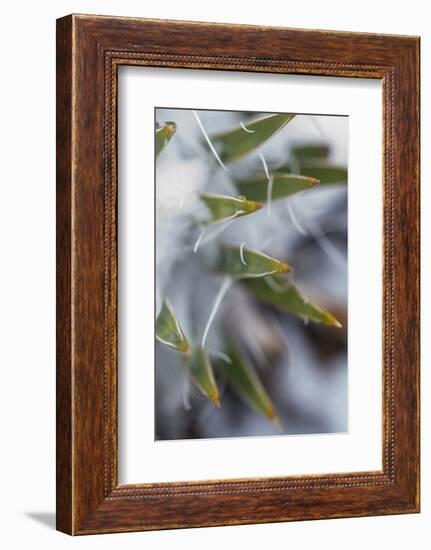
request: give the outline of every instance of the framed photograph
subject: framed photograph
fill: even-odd
[[[57,529],[71,535],[419,512],[419,38],[415,37],[80,15],[71,15],[57,20]]]

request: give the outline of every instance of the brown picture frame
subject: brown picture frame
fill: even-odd
[[[74,15],[57,20],[57,529],[72,535],[99,533],[407,513],[419,512],[419,37],[414,37],[265,27]],[[383,194],[384,198],[383,307],[383,467],[381,471],[200,482],[119,485],[117,475],[117,285],[116,199],[117,195],[116,138],[117,67],[124,64],[146,66],[331,76],[381,79],[383,86]]]

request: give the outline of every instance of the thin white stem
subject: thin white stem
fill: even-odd
[[[269,277],[269,278],[262,279],[264,280],[264,281],[267,285],[269,287],[273,290],[278,293],[284,292],[284,291],[289,289],[291,285],[289,281],[285,281],[285,283],[284,284],[280,284],[274,279]]]
[[[262,153],[260,151],[258,154],[260,158],[268,181],[267,194],[267,212],[269,217],[271,217],[271,208],[272,198],[273,180],[273,176],[269,174],[269,172],[267,164],[265,159]]]
[[[266,176],[269,181],[270,175],[269,177],[269,172],[267,164],[265,159],[262,153],[260,151],[258,154],[260,158],[263,165]]]
[[[279,236],[273,235],[272,235],[263,240],[258,246],[259,249],[265,249],[273,243],[278,237]]]
[[[229,170],[224,164],[220,158],[209,137],[199,117],[199,116],[195,110],[192,111],[192,112],[199,126],[204,137],[207,142],[209,147],[216,159],[220,165],[225,171],[229,171]]]
[[[258,273],[250,274],[252,273],[247,273],[246,277],[247,279],[251,279],[263,277],[266,277],[270,275],[275,275],[273,274],[279,273],[275,270],[271,270],[273,271],[270,271]],[[239,276],[238,279],[245,278],[240,276]]]
[[[222,301],[225,295],[232,283],[230,278],[226,277],[223,282],[217,295],[215,300],[206,326],[204,332],[202,339],[201,348],[204,349],[206,341],[208,334],[217,312]]]
[[[206,244],[224,232],[232,223],[236,216],[234,217],[227,219],[223,221],[223,225],[221,225],[207,236],[204,240],[202,244]]]
[[[232,360],[231,359],[228,355],[221,351],[212,349],[207,349],[208,353],[213,356],[218,357],[224,361],[229,364],[232,364]]]
[[[273,186],[274,178],[272,174],[271,175],[268,180],[267,195],[267,202],[268,210],[267,208],[268,216],[271,217],[272,199]]]
[[[195,194],[199,193],[200,192],[196,190],[192,190],[188,192],[181,198],[181,199],[179,203],[179,208],[183,208],[185,200],[192,195]]]
[[[302,227],[297,218],[295,214],[290,200],[287,200],[286,203],[287,210],[293,224],[296,228],[301,234],[306,235],[308,234],[306,230]]]
[[[190,382],[186,374],[184,377],[182,388],[182,398],[183,406],[186,411],[190,411],[192,408],[190,401]]]
[[[304,303],[304,304],[308,304],[309,302],[309,300],[307,296],[298,285],[299,284],[295,283],[295,287],[300,296]]]
[[[268,367],[269,363],[268,359],[264,351],[259,339],[259,333],[256,329],[256,327],[252,324],[248,330],[246,330],[242,333],[242,337],[244,341],[259,365],[263,367]]]
[[[205,234],[205,229],[203,229],[200,234],[198,238],[195,243],[193,250],[194,253],[196,253],[198,249]]]
[[[247,265],[247,263],[244,258],[244,250],[245,242],[242,242],[240,246],[240,258],[243,265]]]
[[[226,218],[217,223],[221,224],[213,231],[206,236],[199,244],[203,246],[224,232],[232,223],[239,215],[243,211],[239,211],[228,218]]]
[[[247,128],[246,127],[243,122],[244,121],[240,121],[240,125],[243,130],[248,133],[255,133],[255,130],[251,130]]]
[[[294,225],[298,231],[304,235],[311,234],[317,244],[339,268],[345,271],[346,269],[346,259],[342,254],[332,243],[325,234],[317,223],[313,221],[307,221],[306,224],[308,231],[302,227],[297,218],[292,207],[291,201],[287,200],[286,203],[287,209]]]
[[[310,232],[314,238],[316,242],[321,248],[336,265],[342,270],[346,270],[346,260],[342,253],[335,247],[322,230],[315,222],[308,222],[308,228]]]
[[[260,250],[252,250],[250,251],[254,252],[259,255],[273,261],[275,259]]]

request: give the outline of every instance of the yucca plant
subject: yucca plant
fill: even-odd
[[[236,291],[247,299],[314,323],[340,328],[341,324],[333,314],[307,296],[293,277],[294,267],[286,256],[278,257],[268,254],[265,242],[279,237],[280,229],[274,221],[274,209],[281,203],[289,204],[292,196],[310,192],[318,186],[347,182],[347,168],[329,163],[329,147],[323,143],[295,145],[277,166],[267,161],[266,153],[276,135],[289,132],[289,126],[295,119],[295,114],[252,114],[227,131],[208,133],[198,111],[192,111],[194,121],[200,132],[200,143],[191,147],[187,139],[187,131],[176,121],[157,122],[155,132],[156,176],[156,207],[161,193],[177,199],[175,188],[181,182],[199,179],[199,186],[186,186],[177,204],[172,203],[168,212],[158,213],[157,232],[163,233],[169,227],[168,235],[181,235],[180,245],[168,254],[163,252],[163,246],[157,243],[157,280],[156,337],[159,344],[170,349],[184,368],[192,385],[207,399],[218,407],[223,406],[222,386],[226,385],[247,405],[268,420],[280,425],[276,409],[255,368],[238,329],[226,330],[226,324],[217,326],[216,321],[223,303]],[[178,274],[182,267],[191,271],[190,284],[197,284],[200,279],[218,281],[219,289],[210,305],[205,322],[199,322],[196,311],[200,306],[199,302],[187,304],[193,327],[187,330],[185,321],[172,305],[172,295],[180,295]],[[169,150],[177,139],[184,149],[190,148],[192,158],[200,158],[202,167],[197,178],[196,170],[174,171],[169,159]],[[215,348],[207,344],[212,334]]]

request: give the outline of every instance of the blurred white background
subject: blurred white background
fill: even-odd
[[[417,0],[349,3],[341,0],[311,0],[306,3],[283,3],[273,0],[262,3],[219,1],[206,4],[197,0],[166,0],[162,3],[145,3],[134,0],[60,0],[37,3],[17,0],[3,5],[1,37],[3,56],[1,99],[2,161],[1,240],[2,262],[1,278],[2,392],[0,401],[2,496],[1,500],[2,546],[11,549],[31,546],[44,549],[81,548],[171,548],[186,546],[190,549],[244,546],[251,549],[264,546],[337,549],[387,546],[395,550],[412,546],[416,549],[428,548],[431,516],[430,439],[431,392],[430,383],[431,340],[426,337],[423,342],[423,437],[422,515],[352,519],[135,534],[107,535],[73,539],[54,531],[54,480],[55,286],[55,18],[71,12],[137,16],[389,33],[422,35],[422,89],[423,151],[431,150],[431,114],[429,100],[431,96],[431,36],[427,3]],[[431,329],[431,260],[431,220],[425,214],[422,229],[423,251],[423,330],[426,335]],[[431,210],[431,186],[424,184],[423,189],[423,212]],[[431,181],[431,171],[425,154],[422,167],[423,182]]]

